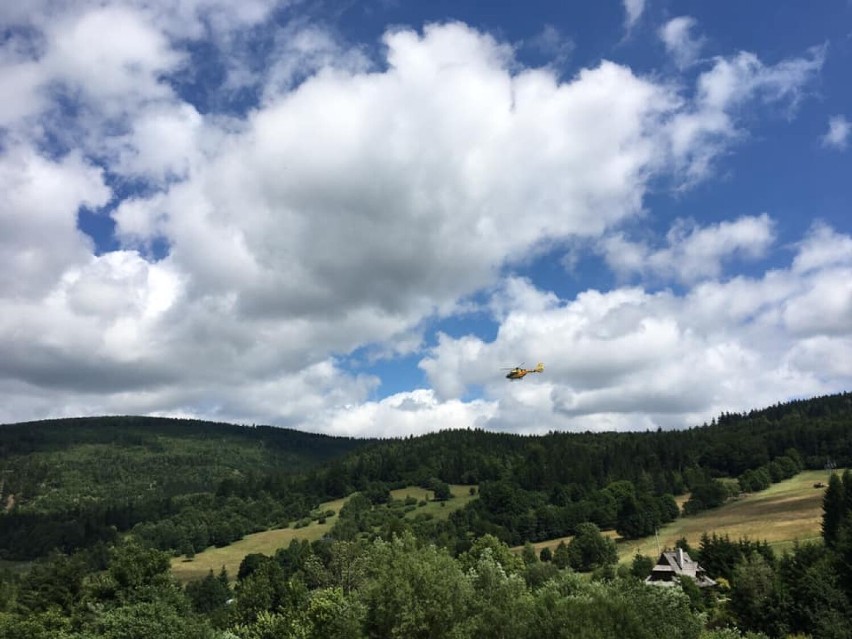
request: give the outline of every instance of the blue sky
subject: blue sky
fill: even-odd
[[[852,5],[848,2],[691,2],[624,0],[591,3],[357,2],[276,2],[272,0],[37,0],[0,7],[0,348],[0,422],[78,415],[149,414],[271,424],[339,435],[400,436],[463,426],[515,432],[680,428],[698,425],[725,411],[743,411],[797,398],[849,390],[852,385],[852,163]],[[503,367],[542,361],[546,371],[519,382],[505,381]]]

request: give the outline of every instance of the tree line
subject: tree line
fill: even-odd
[[[324,539],[313,542],[294,540],[271,555],[246,555],[234,580],[223,570],[181,586],[170,576],[168,554],[125,539],[69,554],[56,553],[35,562],[24,574],[0,579],[0,639],[237,639],[388,638],[483,638],[650,639],[664,636],[679,639],[848,639],[852,634],[848,621],[852,612],[852,513],[852,473],[833,476],[823,502],[823,543],[798,544],[779,558],[765,543],[705,534],[695,550],[683,539],[677,544],[696,558],[718,582],[717,588],[701,589],[687,576],[670,588],[644,584],[654,560],[637,554],[631,564],[615,567],[615,546],[593,523],[582,524],[574,540],[537,554],[529,543],[519,555],[491,534],[477,538],[466,551],[456,554],[405,531],[387,538]],[[378,508],[365,498],[355,510]]]
[[[723,414],[711,423],[685,430],[623,433],[551,433],[541,436],[523,436],[472,430],[448,430],[419,437],[382,440],[335,438],[282,429],[136,417],[73,419],[0,426],[0,502],[7,506],[0,515],[0,559],[31,559],[56,549],[66,553],[132,531],[155,548],[177,553],[199,552],[210,545],[224,545],[251,533],[307,518],[322,501],[357,493],[438,482],[480,485],[480,498],[444,523],[420,526],[422,533],[459,553],[472,537],[490,533],[513,545],[571,534],[585,521],[630,537],[642,537],[678,515],[672,499],[688,491],[687,514],[722,504],[734,490],[757,491],[804,468],[821,468],[829,458],[842,467],[852,464],[852,394],[843,394],[797,401],[743,414]]]
[[[637,556],[630,566],[615,567],[612,543],[600,531],[613,528],[626,537],[642,536],[679,514],[673,496],[689,491],[688,511],[715,507],[737,491],[759,490],[804,468],[822,468],[828,458],[842,468],[852,460],[852,395],[843,394],[786,404],[741,415],[724,414],[712,423],[684,431],[629,433],[551,433],[539,437],[468,431],[445,431],[417,438],[363,441],[273,433],[276,443],[267,442],[263,429],[175,422],[139,418],[0,427],[3,512],[0,516],[0,548],[8,558],[35,559],[24,572],[0,571],[0,637],[91,639],[95,637],[204,637],[209,639],[279,637],[679,637],[710,638],[810,636],[814,639],[848,637],[852,586],[852,477],[833,475],[825,492],[822,544],[800,544],[779,558],[762,542],[705,536],[697,549],[687,549],[720,583],[718,590],[700,590],[685,580],[677,589],[656,589],[641,583],[656,558]],[[168,576],[169,557],[227,544],[245,534],[317,516],[322,501],[354,492],[328,537],[313,543],[296,542],[270,556],[248,556],[234,579],[220,573],[181,587]],[[405,517],[390,503],[389,490],[414,483],[445,497],[449,482],[477,485],[477,498],[447,518]],[[536,554],[530,542],[567,534],[575,538],[551,551]],[[519,557],[508,546],[526,544]]]

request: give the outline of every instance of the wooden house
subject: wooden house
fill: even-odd
[[[690,558],[688,553],[680,548],[670,551],[664,551],[661,555],[645,582],[649,584],[663,586],[674,586],[678,584],[680,579],[685,576],[693,579],[698,586],[703,588],[715,586],[716,582],[708,576],[698,563]]]

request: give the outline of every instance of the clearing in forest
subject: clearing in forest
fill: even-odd
[[[216,576],[224,566],[231,579],[236,578],[241,562],[246,555],[256,553],[272,556],[277,549],[288,546],[293,539],[313,541],[321,538],[330,531],[337,519],[337,515],[348,497],[320,504],[316,512],[334,511],[335,515],[325,518],[324,524],[315,519],[305,526],[269,530],[244,536],[241,540],[220,548],[211,547],[189,559],[183,556],[171,559],[172,573],[182,582],[203,578],[212,570]],[[422,514],[438,519],[447,518],[451,512],[461,509],[477,496],[470,493],[471,485],[449,485],[453,498],[445,502],[431,501],[432,491],[415,486],[390,491],[392,500],[402,501],[409,497],[417,500],[418,506],[404,516],[411,517]]]
[[[622,540],[613,530],[604,533],[617,541],[620,563],[630,563],[637,552],[655,559],[661,550],[673,547],[678,539],[685,538],[693,548],[697,549],[703,533],[729,536],[733,540],[744,538],[757,542],[767,541],[778,554],[792,547],[794,542],[814,541],[821,540],[822,509],[824,492],[828,477],[826,471],[805,471],[792,478],[774,484],[764,491],[744,494],[720,507],[690,516],[682,517],[660,528],[657,537],[651,536],[636,540]],[[554,550],[561,540],[570,541],[570,536],[534,543],[537,553],[546,546]],[[681,506],[686,499],[678,499]],[[823,484],[818,489],[815,484]]]

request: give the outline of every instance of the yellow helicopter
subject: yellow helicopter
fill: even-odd
[[[509,370],[509,372],[506,376],[507,379],[512,380],[519,380],[524,378],[528,373],[541,373],[544,369],[543,363],[539,362],[535,368],[529,369],[522,368],[522,366],[504,369],[502,370]]]

